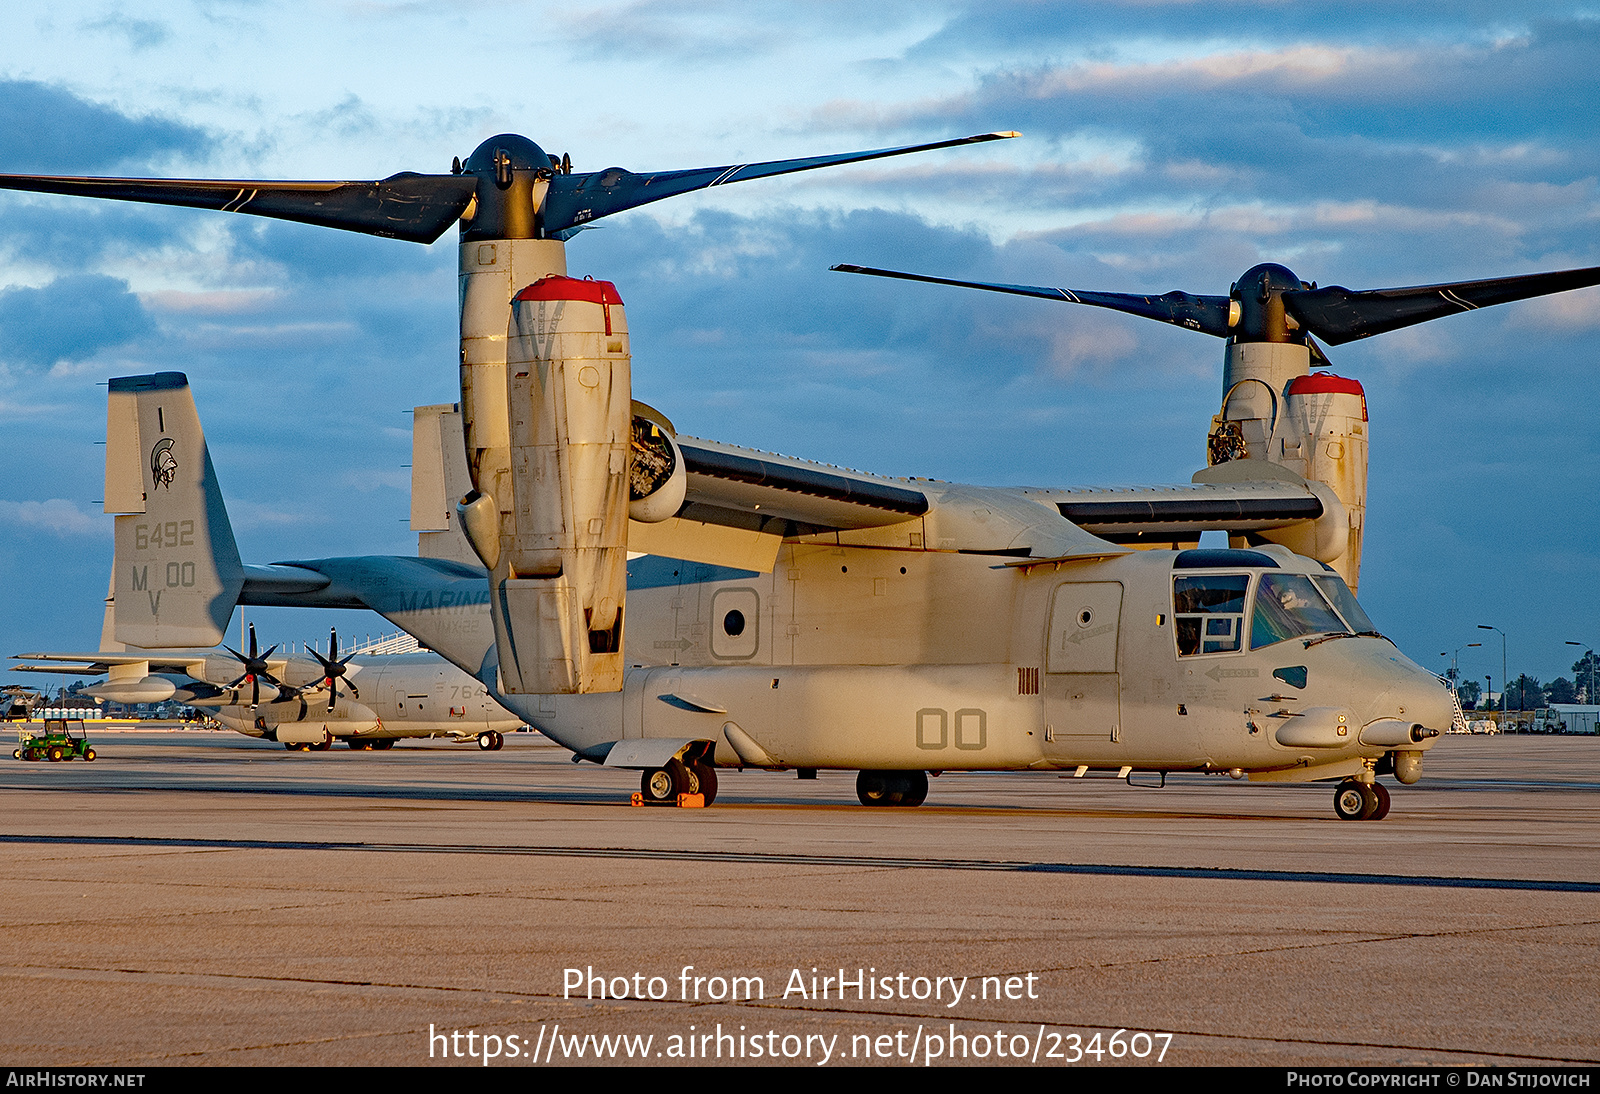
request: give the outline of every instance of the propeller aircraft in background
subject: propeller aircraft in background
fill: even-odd
[[[1449,690],[1385,639],[1355,600],[1366,489],[1367,403],[1356,381],[1310,373],[1315,331],[1335,343],[1463,309],[1600,282],[1597,270],[1412,290],[1314,290],[1279,266],[1257,266],[1224,297],[1141,297],[992,286],[1125,310],[1227,338],[1223,407],[1212,423],[1209,464],[1188,484],[1122,489],[975,486],[876,476],[677,434],[667,415],[634,400],[623,298],[612,283],[565,277],[564,240],[594,218],[698,186],[999,137],[1002,133],[907,149],[644,177],[617,170],[578,176],[522,138],[492,137],[452,176],[400,176],[369,184],[275,184],[0,177],[0,186],[225,208],[404,238],[431,239],[461,215],[461,403],[434,423],[440,461],[461,460],[458,494],[441,471],[438,503],[472,554],[455,557],[360,557],[246,565],[239,561],[186,378],[175,372],[110,381],[105,509],[116,517],[117,638],[147,649],[218,641],[235,604],[364,607],[378,611],[483,683],[507,707],[585,760],[642,771],[642,796],[655,802],[715,793],[718,767],[855,770],[863,805],[918,805],[931,771],[1031,769],[1120,776],[1190,770],[1270,781],[1336,781],[1335,812],[1345,820],[1383,817],[1391,799],[1379,776],[1416,782],[1426,752],[1456,716]],[[1204,530],[1228,532],[1230,549],[1199,549]]]
[[[229,648],[187,651],[110,649],[86,653],[34,653],[17,655],[16,671],[108,676],[106,681],[82,690],[95,698],[123,703],[177,702],[204,710],[240,734],[280,743],[292,751],[322,751],[339,741],[354,750],[387,750],[400,739],[448,736],[458,741],[476,739],[482,750],[499,750],[505,732],[515,732],[523,723],[490,699],[483,685],[431,652],[351,653],[340,659],[337,632],[331,630],[327,657],[313,648],[294,656],[276,654],[277,645],[259,653],[255,627],[251,624],[248,655]],[[363,673],[364,701],[353,678]]]

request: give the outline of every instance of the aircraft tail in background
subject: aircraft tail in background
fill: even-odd
[[[220,644],[246,578],[186,375],[174,372],[110,379],[108,403],[105,512],[115,515],[115,559],[111,591],[116,605],[113,640],[136,647],[208,647]]]

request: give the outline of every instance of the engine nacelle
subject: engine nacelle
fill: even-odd
[[[501,514],[500,547],[491,575],[491,609],[496,633],[501,689],[510,694],[620,691],[626,585],[629,456],[633,433],[629,344],[622,302],[612,283],[550,275],[523,290],[513,301],[506,348],[512,497],[492,500]]]
[[[1309,374],[1310,348],[1296,343],[1229,343],[1225,357],[1223,406],[1213,420],[1208,446],[1208,461],[1212,466],[1237,460],[1262,460],[1288,468],[1304,478],[1324,501],[1324,516],[1310,526],[1264,532],[1261,536],[1331,565],[1355,591],[1358,587],[1366,493],[1368,454],[1368,419],[1364,392],[1358,381],[1325,373]]]
[[[1368,417],[1364,390],[1358,381],[1323,373],[1294,378],[1287,386],[1284,399],[1284,413],[1277,437],[1278,452],[1268,457],[1298,472],[1309,481],[1327,484],[1342,504],[1348,539],[1341,558],[1328,560],[1354,590],[1358,585],[1368,468]]]

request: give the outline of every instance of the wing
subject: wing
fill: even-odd
[[[679,515],[687,519],[761,530],[788,536],[875,527],[907,521],[926,514],[931,506],[926,494],[905,481],[690,437],[681,437],[677,440],[684,454],[688,481],[686,504]]]
[[[686,498],[676,517],[657,523],[629,522],[629,551],[758,572],[771,572],[780,546],[785,538],[864,530],[916,521],[932,508],[927,494],[908,481],[872,475],[828,465],[681,435],[675,438],[684,459],[687,482]]]
[[[206,657],[216,655],[216,650],[161,650],[159,651],[59,653],[36,652],[14,655],[14,659],[29,663],[13,667],[13,671],[42,672],[88,675],[106,674],[114,666],[147,664],[149,673],[178,673],[201,678]]]
[[[1320,519],[1325,513],[1325,502],[1308,487],[1285,481],[1253,482],[1043,491],[1065,518],[1092,534],[1116,543],[1147,544],[1187,541],[1208,530],[1242,534],[1270,531]]]

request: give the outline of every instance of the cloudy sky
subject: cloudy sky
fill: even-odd
[[[1119,291],[1220,293],[1257,261],[1283,262],[1306,280],[1368,289],[1600,264],[1600,7],[1581,3],[1006,2],[607,2],[170,0],[96,3],[12,0],[0,52],[0,171],[276,178],[376,178],[402,170],[440,171],[492,133],[521,132],[584,170],[681,168],[877,147],[1014,127],[1018,141],[717,189],[613,217],[569,245],[570,272],[614,280],[628,304],[636,390],[687,432],[876,471],[997,484],[1120,484],[1189,480],[1220,397],[1220,342],[1093,309],[828,274],[833,262],[892,266],[948,276]],[[428,247],[222,214],[14,195],[0,197],[0,580],[0,652],[94,647],[109,564],[111,519],[101,515],[105,379],[161,369],[189,374],[246,560],[414,551],[407,529],[410,406],[455,400],[455,233]],[[1379,624],[1425,666],[1461,645],[1463,675],[1501,679],[1499,641],[1478,623],[1506,631],[1513,674],[1570,675],[1574,641],[1600,643],[1599,289],[1467,314],[1331,351],[1336,368],[1366,384],[1372,416],[1371,481],[1362,598]],[[325,636],[326,615],[260,610],[268,642]],[[351,612],[340,627],[377,634],[383,621]]]

